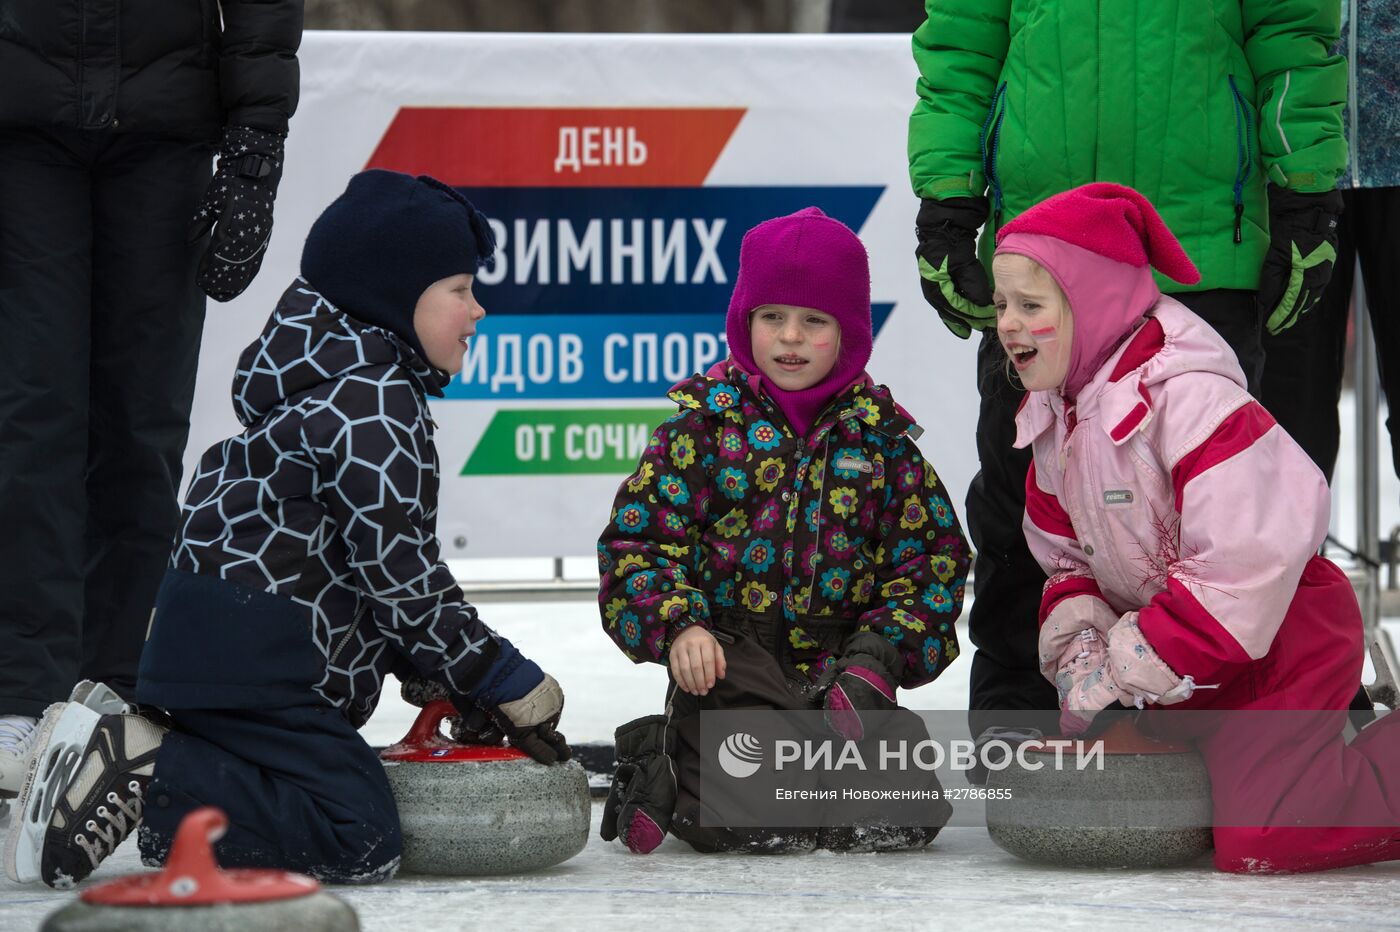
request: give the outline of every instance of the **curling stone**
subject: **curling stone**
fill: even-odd
[[[452,743],[439,732],[443,719],[458,714],[449,701],[437,699],[425,707],[403,740],[380,753],[398,806],[403,838],[402,872],[420,874],[466,876],[519,873],[556,865],[578,854],[586,844],[590,823],[590,799],[586,773],[577,761],[545,766],[515,748]]]
[[[1212,849],[1212,809],[1210,783],[1203,759],[1191,745],[1148,739],[1129,720],[1123,718],[1095,739],[1084,742],[1087,750],[1095,740],[1104,742],[1103,768],[1077,769],[1074,748],[1064,748],[1061,766],[1056,766],[1056,749],[1039,741],[1025,749],[1026,767],[1013,758],[1008,768],[989,772],[987,786],[991,796],[985,805],[989,834],[1000,847],[1023,859],[1044,864],[1105,868],[1161,868],[1189,863]]]
[[[210,846],[227,829],[228,819],[220,809],[205,806],[188,814],[179,826],[165,867],[160,873],[129,876],[96,886],[45,919],[39,932],[221,932],[256,929],[260,932],[358,932],[360,927],[355,912],[347,903],[321,890],[318,881],[304,875],[269,869],[219,869]]]

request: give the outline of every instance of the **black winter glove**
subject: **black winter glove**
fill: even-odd
[[[402,677],[400,691],[401,697],[404,701],[418,708],[424,708],[433,701],[440,699],[451,699],[451,694],[446,686],[435,681],[424,678],[416,674],[405,675],[400,673]]]
[[[898,707],[895,697],[897,675],[891,669],[902,666],[897,651],[888,640],[871,632],[861,632],[848,639],[842,656],[823,673],[817,684],[827,726],[838,735],[849,740],[863,740],[868,729],[868,723],[862,719],[862,712],[886,713],[895,711]]]
[[[459,708],[459,715],[449,720],[449,735],[453,741],[458,743],[491,746],[498,746],[506,741],[506,734],[502,728],[494,722],[488,713],[479,707],[473,707],[464,712]],[[563,759],[567,759],[567,752]]]
[[[641,854],[649,853],[661,843],[672,819],[678,792],[672,761],[675,751],[675,737],[666,715],[651,715],[622,725],[615,732],[617,768],[603,812],[600,834],[605,842],[620,837],[629,850]]]
[[[497,746],[505,741],[505,734],[490,718],[485,711],[465,697],[459,697],[454,704],[459,714],[448,719],[449,735],[455,743]],[[446,686],[412,673],[401,680],[401,697],[410,704],[422,708],[437,699],[453,699],[452,695]]]
[[[187,233],[189,242],[194,243],[213,228],[213,235],[199,265],[197,284],[216,301],[228,301],[239,295],[248,287],[260,268],[272,228],[274,199],[282,173],[284,135],[245,127],[233,126],[226,128],[219,150],[218,167]]]
[[[544,674],[543,680],[522,698],[479,709],[475,703],[463,696],[452,696],[454,704],[462,714],[464,724],[470,725],[474,720],[474,712],[481,711],[489,722],[498,728],[509,743],[541,763],[550,764],[567,761],[572,755],[565,737],[556,730],[561,717],[564,698],[561,687],[551,675]]]
[[[1257,301],[1268,332],[1277,335],[1292,326],[1318,303],[1332,274],[1336,256],[1338,219],[1344,207],[1340,191],[1307,194],[1296,192],[1270,184],[1268,188],[1270,233],[1270,245],[1261,270]]]
[[[995,311],[991,288],[985,271],[977,255],[977,233],[988,217],[988,198],[978,196],[940,199],[923,198],[916,220],[916,231],[919,242],[916,250],[923,294],[927,302],[936,310],[947,327],[959,338],[967,339],[972,331],[995,325]]]

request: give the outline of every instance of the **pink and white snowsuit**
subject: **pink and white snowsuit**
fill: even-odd
[[[1211,775],[1217,824],[1215,862],[1222,871],[1311,870],[1400,858],[1400,715],[1375,724],[1348,747],[1341,736],[1345,713],[1361,676],[1363,641],[1359,607],[1345,574],[1316,553],[1327,531],[1330,501],[1324,478],[1302,450],[1245,391],[1243,375],[1229,347],[1210,327],[1176,301],[1161,295],[1136,328],[1069,403],[1057,392],[1031,392],[1017,416],[1017,446],[1033,448],[1024,525],[1031,551],[1049,576],[1041,606],[1041,657],[1055,658],[1086,627],[1105,635],[1125,614],[1135,612],[1142,637],[1177,677],[1191,677],[1198,690],[1172,709],[1323,710],[1303,730],[1253,727],[1246,716],[1225,716],[1221,727],[1197,738]],[[1097,278],[1058,273],[1053,265],[1083,258],[1109,272],[1129,267],[1037,236],[1037,258],[1065,286],[1076,320],[1113,295],[1093,293]],[[1386,826],[1353,828],[1361,814],[1385,813]],[[1311,827],[1268,827],[1299,819]]]

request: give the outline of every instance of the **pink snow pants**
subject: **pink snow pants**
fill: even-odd
[[[1226,872],[1316,871],[1400,858],[1400,713],[1389,714],[1367,727],[1348,745],[1342,733],[1362,671],[1364,645],[1360,610],[1348,578],[1332,562],[1315,556],[1305,569],[1297,593],[1268,654],[1245,668],[1218,690],[1201,691],[1180,709],[1232,710],[1232,714],[1206,717],[1213,723],[1205,733],[1178,733],[1195,739],[1210,773],[1215,817],[1215,866]],[[1238,715],[1234,711],[1299,710],[1287,715]],[[1163,731],[1173,731],[1171,715],[1157,715]]]

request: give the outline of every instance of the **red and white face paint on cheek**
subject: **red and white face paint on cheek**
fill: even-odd
[[[1042,327],[1044,328],[1032,329],[1029,331],[1036,344],[1043,345],[1058,340],[1058,330],[1055,326]]]

